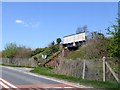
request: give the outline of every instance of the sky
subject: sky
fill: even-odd
[[[77,33],[76,32],[77,27],[87,25],[88,29],[88,31],[92,32],[93,31],[97,31],[106,34],[106,30],[105,29],[115,23],[117,17],[118,11],[118,3],[116,2],[3,2],[2,5],[2,46],[0,50],[3,50],[8,43],[15,43],[18,45],[23,45],[30,48],[35,49],[35,48],[44,47],[51,43],[52,41],[56,41],[56,38],[61,38],[63,41],[63,37],[67,35],[73,34]]]

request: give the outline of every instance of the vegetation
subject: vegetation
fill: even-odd
[[[79,26],[76,31],[76,34],[83,33],[83,32],[87,32],[87,25],[82,26],[84,27]]]
[[[109,56],[113,58],[114,59],[118,58],[116,59],[120,60],[120,29],[119,24],[120,26],[120,20],[118,20],[118,25],[114,25],[110,28],[108,28],[108,34],[112,35],[110,36],[112,37],[106,37],[101,33],[97,32],[93,32],[91,33],[91,37],[87,38],[87,40],[86,45],[82,46],[77,50],[75,51],[71,51],[69,55],[66,57],[64,58],[71,59],[75,59],[79,58],[84,59],[91,59],[102,58],[104,56]],[[27,48],[23,46],[18,46],[14,43],[10,43],[6,45],[5,50],[2,51],[2,54],[0,52],[0,56],[1,55],[3,55],[4,58],[27,58],[34,57],[32,58],[39,62],[39,60],[42,60],[42,55],[46,55],[48,57],[43,61],[42,62],[43,64],[47,62],[53,58],[55,56],[61,52],[60,48],[61,39],[59,38],[56,39],[56,45],[54,41],[47,47],[43,48],[38,48],[32,51],[30,48]],[[118,87],[118,84],[113,83],[109,82],[105,82],[92,80],[83,80],[83,79],[70,76],[63,75],[59,75],[53,72],[52,71],[51,69],[47,67],[48,68],[42,67],[38,67],[31,71],[32,72],[37,73],[43,75],[45,75],[62,79],[70,81],[82,83],[88,85],[92,85],[96,87],[109,88],[116,88]],[[82,26],[84,27],[78,27],[76,33],[87,32],[87,26]],[[119,70],[120,69],[116,70],[119,71]],[[115,63],[114,65],[116,65]],[[115,89],[117,90],[119,89]]]
[[[108,37],[105,37],[102,33],[96,32],[91,32],[91,36],[90,34],[91,37],[87,37],[87,40],[86,45],[85,45],[81,47],[76,51],[72,51],[68,57],[65,57],[69,59],[74,59],[78,58],[87,59],[102,58],[103,56],[112,57],[113,59],[117,59],[120,60],[120,52],[119,54],[120,50],[120,20],[118,20],[118,24],[108,28],[107,31],[108,29],[108,34],[112,36]],[[84,27],[79,27],[77,30],[77,32],[82,32],[86,30],[86,29],[85,25]]]
[[[19,47],[18,46],[17,51],[14,57],[15,58],[30,58],[31,56],[32,51],[31,50],[30,48],[23,47]]]
[[[17,51],[17,45],[14,43],[8,43],[10,44],[6,44],[5,50],[3,52],[3,57],[8,58],[13,58],[15,55]]]
[[[55,53],[46,59],[43,63],[44,64],[49,61],[54,57],[60,53],[62,51],[59,51]]]
[[[69,81],[78,83],[86,85],[92,86],[96,88],[106,88],[110,89],[111,88],[115,90],[119,90],[120,87],[118,87],[119,85],[117,83],[105,82],[93,80],[83,80],[83,79],[70,76],[55,74],[57,73],[52,72],[52,69],[49,67],[38,67],[33,70],[31,70],[31,72],[39,74],[48,76],[53,77],[60,79],[66,80]]]
[[[108,34],[112,35],[110,39],[110,43],[108,44],[108,48],[109,56],[115,58],[120,59],[120,20],[118,20],[118,24],[116,25],[114,25],[110,28],[109,26],[108,30]]]
[[[32,56],[37,55],[35,54],[43,53],[41,52],[45,51],[46,48],[38,48],[33,51],[32,52]]]
[[[51,44],[51,45],[55,45],[55,44],[54,40]]]
[[[104,55],[107,56],[107,45],[106,47],[107,43],[107,40],[109,39],[105,38],[104,39],[104,35],[100,33],[94,32],[92,34],[92,38],[88,39],[86,43],[87,44],[81,47],[79,47],[79,49],[75,51],[73,51],[70,53],[71,54],[66,57],[68,59],[75,59],[79,58],[84,59],[89,59],[102,58]]]
[[[60,44],[62,40],[59,38],[56,39],[57,44]]]
[[[5,50],[2,51],[2,55],[4,55],[1,57],[8,58],[30,58],[31,56],[32,51],[31,50],[30,48],[26,48],[25,46],[18,46],[14,43],[10,43],[6,45]]]
[[[104,56],[109,56],[115,59],[117,58],[119,61],[120,57],[120,29],[119,25],[120,27],[120,20],[118,20],[118,24],[108,28],[107,31],[108,29],[108,34],[112,35],[110,36],[112,37],[105,37],[102,33],[96,32],[91,32],[91,37],[87,37],[87,41],[86,45],[85,45],[81,47],[76,51],[72,51],[68,57],[66,58],[73,59],[80,58],[84,59],[88,59],[101,58]],[[56,45],[54,41],[47,47],[43,48],[38,48],[33,51],[29,48],[27,48],[23,46],[18,46],[14,43],[10,43],[6,45],[5,50],[2,51],[2,55],[0,52],[0,56],[3,56],[5,58],[30,58],[32,55],[32,57],[36,57],[38,59],[42,59],[41,56],[43,55],[47,55],[47,58],[51,57],[52,55],[60,50],[59,47],[60,42],[61,44],[61,39],[59,38],[56,39]],[[87,33],[88,32],[87,27],[86,25],[82,27],[78,27],[76,31],[76,33],[80,33],[83,32]]]
[[[46,57],[52,56],[50,55],[54,55],[52,54],[58,51],[59,51],[59,45],[52,45],[47,48],[46,49],[43,53],[44,54],[48,56]]]
[[[43,48],[43,51],[33,56],[32,56],[34,60],[38,61],[37,62],[42,64],[42,65],[47,62],[52,58],[55,56],[53,55],[55,55],[59,52],[60,48],[59,50],[59,46],[60,45],[56,44],[55,45],[51,43],[48,47]],[[43,60],[42,55],[46,55],[47,56],[45,60]],[[33,52],[34,52],[34,51],[33,50]]]

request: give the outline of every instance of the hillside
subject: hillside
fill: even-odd
[[[35,53],[36,51],[38,52],[31,57],[31,58],[37,61],[38,63],[43,64],[47,62],[52,58],[55,56],[61,51],[60,47],[61,46],[57,44],[55,45],[51,45],[47,47],[43,48],[39,48],[34,51]]]
[[[79,48],[78,50],[74,51],[70,51],[70,54],[66,57],[64,58],[69,59],[78,59],[76,58],[85,59],[91,59],[102,58],[104,55],[107,56],[107,49],[106,44],[107,38],[106,40],[98,39],[99,40],[93,39],[94,40],[89,40],[85,43],[87,44],[80,47]]]

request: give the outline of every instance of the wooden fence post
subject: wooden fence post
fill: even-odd
[[[103,80],[105,83],[106,79],[106,64],[105,66],[106,57],[105,56],[101,59],[103,59]]]
[[[107,62],[106,63],[107,68],[108,67],[110,71],[113,75],[117,82],[120,83],[120,81],[118,77],[117,77],[115,73]]]
[[[83,66],[83,70],[82,79],[85,79],[85,61],[84,59]]]

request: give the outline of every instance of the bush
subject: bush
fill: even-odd
[[[120,21],[119,19],[117,23],[119,23],[117,25],[113,25],[112,28],[108,28],[108,34],[112,35],[111,36],[110,41],[108,45],[108,49],[110,50],[108,50],[110,57],[117,58],[119,61],[120,57]]]
[[[14,54],[14,58],[30,58],[31,56],[32,51],[31,50],[30,48],[23,47],[19,47],[16,49],[18,49],[15,55]]]
[[[3,57],[8,58],[27,58],[31,57],[31,54],[32,52],[30,48],[26,48],[25,46],[18,46],[14,43],[11,43],[7,44],[4,51],[2,51],[3,55]]]
[[[18,49],[16,44],[14,43],[8,43],[10,44],[6,44],[5,50],[1,53],[3,53],[3,57],[8,58],[13,58],[15,55]]]
[[[58,50],[59,52],[59,45],[52,45],[47,48],[46,49],[43,53],[45,55],[47,55],[47,57],[51,56],[52,54],[57,52]]]
[[[33,51],[32,52],[32,56],[33,56],[42,52],[45,51],[46,48],[38,48]]]

